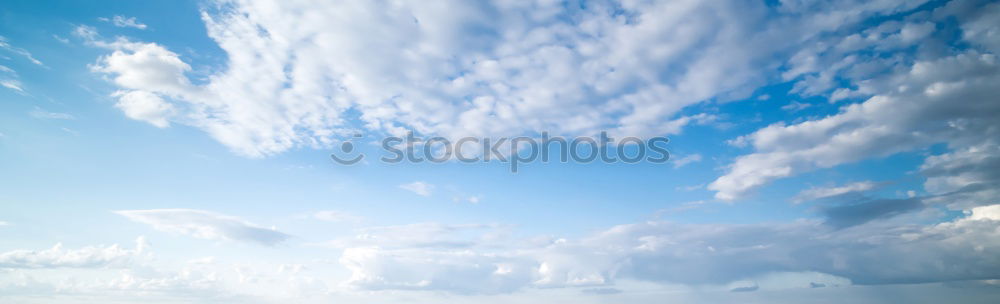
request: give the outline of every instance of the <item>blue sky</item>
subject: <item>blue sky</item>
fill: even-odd
[[[383,303],[388,302],[658,303],[664,299],[682,302],[884,303],[892,301],[993,303],[1000,279],[999,102],[1000,5],[991,1],[559,1],[407,2],[207,1],[7,2],[0,7],[0,289],[0,300],[23,303],[71,303],[83,301]],[[615,137],[668,137],[672,161],[665,163],[529,163],[512,174],[507,163],[379,163],[379,140],[412,132],[424,136],[494,138],[554,134],[567,137],[592,136],[604,131]],[[367,161],[351,166],[336,164],[328,156],[350,140]]]

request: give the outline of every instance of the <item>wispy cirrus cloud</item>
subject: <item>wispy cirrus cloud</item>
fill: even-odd
[[[855,193],[863,192],[875,189],[879,184],[871,181],[862,181],[839,186],[827,187],[814,187],[803,190],[793,197],[792,200],[796,204],[808,201],[845,195]]]
[[[26,91],[24,90],[20,81],[12,79],[2,79],[4,80],[0,80],[0,86],[13,90],[20,94],[26,94]]]
[[[74,120],[76,117],[71,114],[67,113],[53,112],[48,111],[37,106],[35,109],[29,112],[29,115],[34,118],[41,119],[67,120]]]
[[[127,17],[120,15],[116,15],[111,18],[101,17],[97,20],[104,22],[109,22],[115,26],[118,27],[133,28],[143,30],[147,29],[147,25],[142,23],[138,21],[136,17]]]
[[[435,186],[421,181],[417,181],[409,183],[402,184],[397,187],[414,193],[421,196],[430,196],[433,192]]]
[[[273,246],[286,240],[292,236],[273,229],[260,227],[237,217],[219,214],[203,210],[189,209],[151,209],[149,210],[123,210],[114,212],[133,221],[149,225],[157,230],[191,236],[196,238],[212,240],[225,240],[247,242],[268,246]]]
[[[39,66],[46,67],[43,63],[37,59],[28,51],[22,48],[16,47],[9,43],[6,37],[0,36],[0,49],[19,55],[23,57],[32,63]]]
[[[673,159],[672,163],[674,168],[679,168],[684,166],[690,164],[698,162],[702,160],[702,155],[698,154],[690,154],[679,158]]]

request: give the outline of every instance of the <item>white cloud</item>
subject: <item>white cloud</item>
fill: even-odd
[[[94,246],[77,249],[64,249],[62,244],[57,244],[51,248],[43,250],[16,250],[0,253],[0,269],[41,268],[94,268],[117,267],[126,267],[134,260],[141,257],[147,245],[144,237],[139,237],[136,241],[136,247],[132,249],[125,249],[116,244],[109,246]]]
[[[375,247],[351,248],[345,250],[339,262],[353,273],[347,284],[356,288],[367,290],[442,290],[457,293],[473,294],[510,292],[523,287],[528,278],[524,276],[525,269],[513,269],[521,264],[517,259],[493,254],[482,254],[474,252],[423,250],[385,250]]]
[[[962,37],[966,40],[980,47],[986,48],[995,54],[1000,53],[1000,42],[999,35],[996,30],[996,23],[1000,17],[1000,4],[993,3],[988,1],[953,1],[941,9],[940,15],[957,15],[962,22]]]
[[[94,269],[79,272],[79,276],[67,275],[53,277],[37,270],[19,270],[10,275],[0,279],[0,300],[29,303],[43,296],[46,302],[61,303],[73,303],[85,298],[102,302],[134,302],[138,298],[177,303],[196,301],[211,301],[215,303],[237,303],[227,298],[232,296],[223,284],[224,280],[220,278],[217,272],[191,268],[183,269],[179,271],[164,271],[143,265],[138,267],[118,269],[113,273]],[[67,270],[61,273],[72,273]]]
[[[339,262],[351,272],[347,285],[357,289],[370,290],[439,290],[469,294],[510,292],[522,288],[534,279],[529,275],[531,261],[520,254],[505,252],[501,247],[492,247],[504,243],[504,227],[489,225],[448,225],[433,223],[421,223],[408,225],[366,228],[359,230],[355,238],[335,240],[332,245],[345,248]]]
[[[196,94],[196,89],[184,74],[191,70],[190,66],[183,62],[178,55],[157,44],[132,43],[127,41],[104,42],[93,40],[100,46],[111,48],[115,50],[112,54],[100,58],[97,65],[91,68],[97,72],[112,74],[114,83],[123,88],[133,90],[142,90],[172,96],[178,96]],[[97,39],[93,36],[86,39]],[[97,35],[94,33],[82,35]]]
[[[429,196],[433,193],[434,185],[419,181],[415,181],[415,182],[399,185],[399,188],[409,191],[421,196]]]
[[[145,121],[157,127],[162,128],[168,127],[170,123],[168,119],[177,111],[173,105],[157,95],[146,91],[119,91],[111,96],[119,97],[115,107],[123,111],[127,117],[137,120]]]
[[[591,3],[569,9],[555,2],[524,3],[455,1],[431,5],[421,2],[364,3],[318,5],[284,1],[223,1],[227,4],[202,15],[210,36],[227,54],[225,69],[208,77],[208,82],[192,86],[183,75],[189,68],[177,55],[153,43],[133,43],[98,62],[98,71],[112,75],[120,87],[169,96],[186,105],[181,115],[194,118],[186,123],[202,129],[233,150],[247,156],[267,156],[297,147],[323,147],[357,127],[398,135],[408,130],[445,136],[506,136],[543,131],[567,135],[592,134],[604,129],[615,135],[651,136],[675,133],[695,119],[677,113],[685,107],[709,100],[727,101],[743,98],[775,75],[782,57],[803,43],[814,42],[816,33],[836,32],[874,15],[895,13],[914,7],[912,3],[846,3],[803,7],[787,3],[776,11],[761,2],[713,1]]]
[[[698,162],[702,160],[702,156],[699,154],[692,154],[679,158],[673,159],[672,163],[674,168],[679,168],[689,164]]]
[[[792,102],[781,107],[782,110],[790,112],[797,112],[808,108],[812,106],[812,104],[799,102],[797,101],[792,101]]]
[[[814,187],[801,191],[791,200],[796,203],[800,203],[824,198],[828,198],[853,193],[862,192],[874,189],[879,184],[869,181],[850,183],[845,185],[832,187]]]
[[[15,91],[19,93],[20,94],[24,94],[26,93],[24,89],[23,90],[22,85],[18,80],[8,79],[2,79],[4,80],[0,80],[0,86],[2,86]]]
[[[100,36],[95,27],[84,25],[79,25],[72,30],[72,35],[84,40],[84,42],[90,45],[98,46],[103,47],[107,46],[96,40]]]
[[[874,81],[862,85],[860,89],[887,93],[874,96],[861,103],[848,105],[839,114],[792,125],[774,124],[744,137],[740,140],[749,143],[757,152],[739,157],[730,167],[728,173],[709,184],[709,189],[717,191],[716,198],[728,200],[737,199],[774,180],[821,168],[826,168],[874,157],[880,157],[924,147],[937,143],[947,143],[953,148],[959,148],[997,136],[997,120],[992,118],[1000,114],[1000,106],[991,99],[1000,92],[994,84],[1000,80],[1000,66],[995,55],[967,52],[959,55],[934,60],[917,62],[907,69],[880,82]]]
[[[38,107],[37,107],[29,113],[32,117],[40,119],[46,119],[67,120],[72,120],[76,118],[72,115],[67,113],[50,112]]]
[[[70,40],[61,36],[53,34],[52,37],[57,41],[64,44],[70,44]]]
[[[110,42],[101,40],[101,36],[94,28],[86,26],[78,26],[73,33],[90,45],[115,50],[112,54],[101,57],[96,65],[91,66],[92,71],[117,75],[112,80],[119,86],[126,89],[114,92],[111,96],[118,99],[115,106],[130,118],[146,122],[160,128],[167,128],[178,111],[178,107],[163,97],[191,96],[199,94],[197,88],[192,85],[184,74],[192,70],[189,65],[180,60],[179,56],[156,44],[134,43],[122,38]]]
[[[260,227],[236,217],[218,214],[202,210],[186,209],[151,209],[149,210],[132,210],[114,211],[118,214],[137,222],[147,224],[158,230],[173,233],[191,236],[197,238],[212,240],[228,240],[250,242],[268,246],[272,246],[287,240],[290,236],[276,230]]]
[[[14,53],[23,57],[32,63],[41,66],[46,66],[42,62],[33,57],[31,53],[24,49],[12,46],[8,43],[6,38],[0,35],[0,48],[9,52]]]
[[[919,170],[927,178],[924,184],[925,190],[938,195],[929,199],[933,202],[946,204],[953,209],[966,209],[987,203],[996,202],[1000,196],[1000,151],[1000,143],[995,139],[988,139],[979,143],[947,153],[927,157]]]
[[[13,225],[8,222],[4,221],[0,221],[0,226],[8,226]],[[0,133],[0,137],[3,137],[2,133]]]
[[[144,24],[137,21],[136,17],[125,17],[120,15],[116,15],[110,19],[105,17],[97,18],[101,21],[106,22],[110,22],[114,25],[118,27],[125,27],[138,29],[143,30],[147,28],[147,25]]]
[[[825,286],[859,284],[897,284],[994,278],[1000,269],[1000,233],[996,206],[972,208],[967,216],[943,223],[924,226],[873,222],[845,228],[835,228],[816,221],[798,221],[787,223],[725,225],[652,222],[617,226],[577,240],[547,238],[525,239],[513,238],[498,226],[453,226],[429,224],[362,230],[354,240],[341,243],[347,246],[340,262],[351,271],[350,287],[368,290],[437,290],[464,294],[509,292],[527,288],[554,287],[611,286],[624,279],[691,285],[726,285],[748,280],[770,286],[778,285],[811,288],[818,282]],[[415,231],[419,242],[403,237],[406,231]]]
[[[310,268],[300,264],[258,262],[250,262],[208,258],[180,261],[171,259],[171,255],[155,255],[147,249],[144,241],[141,237],[135,250],[128,250],[113,246],[86,247],[78,250],[66,250],[59,247],[42,251],[17,250],[0,254],[0,302],[32,303],[42,298],[45,302],[72,303],[84,298],[99,302],[134,302],[138,299],[169,303],[211,302],[218,303],[272,303],[264,299],[299,300],[329,292],[331,285],[316,277]],[[16,263],[11,267],[5,263],[13,255]]]
[[[853,98],[868,98],[860,102],[844,105],[838,114],[794,124],[777,123],[732,141],[732,143],[752,146],[755,152],[737,158],[725,174],[709,185],[719,199],[736,200],[777,179],[786,178],[805,172],[914,150],[940,143],[959,151],[997,136],[998,121],[991,118],[1000,115],[1000,108],[991,96],[1000,94],[993,84],[1000,81],[1000,70],[993,45],[978,34],[982,24],[1000,16],[1000,5],[981,1],[956,0],[929,13],[916,11],[908,14],[907,22],[889,21],[874,25],[847,37],[828,37],[826,42],[801,49],[790,61],[790,69],[782,76],[789,80],[798,79],[793,92],[808,96],[825,94],[832,91],[831,101]],[[904,56],[909,48],[917,44],[938,45],[947,44],[931,33],[949,20],[958,20],[964,37],[975,47],[944,52],[925,50],[917,57]],[[837,80],[850,82],[850,88],[834,88]],[[986,200],[968,204],[988,204],[996,200]]]
[[[115,246],[97,246],[68,251],[59,246],[42,251],[20,250],[0,253],[0,266],[8,275],[0,277],[0,299],[9,300],[16,295],[42,295],[56,297],[127,300],[137,296],[182,302],[199,300],[245,302],[247,298],[283,300],[298,299],[311,295],[344,295],[343,286],[362,291],[386,290],[391,292],[374,294],[383,299],[401,290],[438,291],[447,294],[473,295],[530,292],[506,297],[534,297],[537,291],[570,288],[590,293],[631,294],[634,282],[651,282],[650,289],[683,292],[672,284],[693,285],[693,290],[730,289],[757,285],[759,291],[876,284],[901,284],[963,281],[993,278],[1000,269],[1000,228],[1000,205],[971,208],[966,216],[938,224],[925,225],[872,223],[837,230],[814,221],[761,224],[686,224],[650,222],[616,226],[578,239],[545,237],[523,238],[498,225],[448,225],[431,223],[359,229],[356,237],[347,241],[339,262],[349,273],[342,285],[330,284],[315,276],[314,265],[275,260],[275,264],[235,263],[215,258],[180,261],[176,270],[148,264],[146,242],[140,237],[134,250]],[[43,273],[47,268],[77,268],[75,272]],[[158,254],[158,265],[170,261]],[[326,298],[308,298],[321,303]],[[113,272],[97,272],[111,267]]]
[[[969,211],[969,215],[966,220],[969,221],[990,220],[995,221],[1000,221],[1000,205],[991,205],[989,206],[982,206],[973,208]]]

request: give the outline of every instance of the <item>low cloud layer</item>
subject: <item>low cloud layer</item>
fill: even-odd
[[[879,222],[863,223],[846,228],[834,227],[819,221],[801,221],[781,224],[699,225],[652,222],[617,226],[581,240],[512,238],[497,227],[470,226],[464,227],[428,225],[367,230],[358,236],[367,242],[350,241],[340,261],[352,274],[349,285],[362,289],[440,290],[459,293],[503,293],[526,288],[614,286],[617,280],[628,279],[677,284],[722,284],[765,277],[777,273],[797,274],[820,273],[858,284],[903,284],[995,279],[1000,270],[1000,258],[993,253],[1000,251],[1000,218],[997,205],[973,208],[967,216],[939,224],[922,226]],[[413,239],[391,237],[393,231],[422,231],[421,227],[437,232]],[[809,287],[818,283],[798,274],[798,286]]]
[[[141,237],[136,240],[135,248],[131,249],[123,248],[118,245],[85,247],[77,249],[67,249],[60,243],[48,249],[40,250],[16,250],[5,252],[0,252],[0,269],[36,269],[59,268],[90,268],[123,267],[129,266],[132,261],[141,257],[147,245],[145,238]]]
[[[280,264],[227,262],[208,257],[169,266],[154,262],[142,237],[133,250],[115,245],[65,249],[60,246],[43,250],[16,250],[0,253],[0,270],[14,275],[0,278],[0,290],[16,295],[78,295],[96,291],[109,295],[157,295],[165,299],[231,301],[239,302],[239,295],[286,298],[376,291],[432,291],[461,296],[509,294],[548,290],[571,289],[591,297],[625,294],[639,282],[653,286],[685,286],[754,293],[778,289],[840,288],[854,285],[919,284],[926,283],[989,284],[1000,271],[1000,204],[973,208],[961,217],[937,224],[917,225],[875,221],[844,228],[833,227],[820,221],[801,221],[765,224],[682,224],[666,222],[647,222],[615,226],[581,238],[523,237],[504,225],[450,225],[430,223],[362,228],[355,236],[331,241],[330,256],[341,250],[338,260]],[[69,268],[92,272],[110,268],[117,271],[103,280],[54,281],[39,270]],[[146,217],[171,218],[165,226],[206,226],[186,211],[150,211]],[[333,276],[315,271],[331,268],[330,262],[339,263],[348,274]],[[188,227],[184,233],[207,238],[225,238],[208,232],[196,233]]]

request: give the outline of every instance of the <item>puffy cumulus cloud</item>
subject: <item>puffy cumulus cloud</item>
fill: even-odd
[[[976,45],[987,49],[994,53],[1000,52],[1000,44],[996,27],[997,21],[1000,20],[1000,4],[994,3],[990,1],[980,0],[966,0],[962,1],[951,1],[943,8],[935,12],[939,17],[950,16],[956,16],[958,20],[962,23],[962,38]]]
[[[216,303],[275,303],[281,301],[267,301],[273,299],[300,299],[305,296],[321,294],[329,290],[324,281],[314,277],[314,274],[294,265],[272,265],[265,263],[232,263],[220,261],[207,264],[190,264],[179,267],[175,265],[149,267],[126,270],[109,277],[105,280],[94,282],[84,281],[69,287],[73,288],[63,293],[74,294],[96,293],[100,296],[112,299],[126,299],[138,296],[145,298],[153,297],[180,303],[189,303],[193,301],[200,301]]]
[[[280,303],[328,293],[332,285],[317,277],[317,273],[308,267],[297,264],[273,264],[261,262],[250,263],[211,258],[179,263],[159,254],[157,258],[131,259],[121,258],[119,262],[104,262],[40,263],[36,262],[11,268],[0,263],[0,301],[20,303],[73,303],[85,298],[96,302],[135,302],[140,300],[173,303],[207,302],[214,303]],[[62,254],[78,260],[93,254],[85,250],[67,251]],[[147,257],[154,256],[141,239],[133,254],[141,253]],[[104,254],[121,256],[125,254]]]
[[[177,272],[148,274],[135,271],[125,271],[105,282],[86,284],[78,284],[75,291],[62,291],[66,293],[84,293],[98,291],[106,295],[110,294],[129,295],[154,295],[165,298],[196,299],[203,299],[218,298],[227,294],[222,286],[223,282],[212,273],[188,270]]]
[[[340,261],[353,274],[346,284],[354,288],[372,290],[435,290],[459,293],[502,293],[528,288],[574,287],[608,288],[623,279],[696,285],[722,285],[749,282],[762,285],[807,288],[856,284],[902,284],[997,279],[1000,275],[1000,221],[995,205],[971,208],[965,217],[927,226],[873,222],[838,228],[816,221],[798,221],[789,223],[736,225],[684,224],[653,222],[617,226],[579,240],[539,238],[522,240],[503,233],[484,238],[496,227],[454,227],[434,242],[409,243],[409,240],[378,236],[378,231],[360,233],[369,242],[348,244]],[[454,240],[457,235],[466,235],[464,243],[442,242],[440,238]],[[392,232],[405,227],[393,227]]]
[[[507,227],[495,225],[448,225],[433,223],[422,223],[409,225],[365,228],[358,231],[357,237],[332,241],[335,246],[344,248],[340,263],[352,273],[346,284],[350,288],[365,290],[435,290],[466,294],[492,294],[513,292],[528,286],[549,287],[584,286],[605,285],[608,279],[604,267],[614,266],[606,264],[596,264],[596,260],[583,261],[589,254],[583,251],[572,254],[567,250],[540,251],[555,241],[544,239],[523,240],[510,237]],[[579,268],[570,265],[586,265]],[[544,255],[546,262],[539,261]]]
[[[97,64],[90,67],[96,72],[114,74],[112,81],[124,90],[117,91],[111,95],[119,100],[114,105],[130,118],[147,122],[159,128],[169,127],[171,119],[181,119],[185,117],[175,117],[179,111],[175,104],[167,99],[199,94],[200,89],[190,83],[185,73],[190,72],[191,67],[182,61],[178,55],[157,44],[134,43],[121,38],[112,42],[102,41],[95,29],[80,25],[74,34],[82,38],[89,44],[99,47],[113,49],[113,53],[100,58]]]
[[[1000,221],[1000,205],[992,205],[988,206],[975,207],[966,212],[968,216],[967,220],[971,221],[982,220]]]
[[[542,252],[552,241],[540,240],[528,241],[505,238],[499,239],[483,239],[479,238],[455,240],[453,234],[457,232],[468,233],[474,229],[470,227],[448,233],[449,237],[439,237],[415,243],[409,240],[389,241],[382,237],[372,237],[370,232],[364,234],[368,242],[361,244],[355,242],[343,252],[340,263],[352,273],[346,284],[351,288],[365,290],[433,290],[464,294],[486,294],[507,293],[531,287],[601,286],[611,282],[606,269],[615,268],[611,263],[597,263],[598,259],[585,260],[590,254],[578,247],[574,255],[556,248],[550,252]],[[552,260],[542,261],[543,256]]]
[[[114,211],[118,214],[124,216],[133,221],[149,225],[158,230],[173,233],[187,235],[197,238],[212,240],[229,240],[255,243],[268,246],[272,246],[282,242],[291,237],[277,230],[260,227],[234,216],[222,215],[203,210],[183,209],[151,209],[149,210],[130,210]]]
[[[183,105],[183,123],[201,128],[238,153],[251,156],[264,156],[303,146],[326,146],[357,128],[400,135],[409,130],[445,136],[507,136],[544,131],[555,134],[584,135],[607,129],[614,135],[650,136],[675,133],[695,119],[678,113],[684,108],[701,102],[735,100],[748,96],[755,88],[779,78],[777,70],[795,50],[874,16],[899,13],[916,7],[923,1],[839,1],[834,4],[785,2],[773,7],[758,1],[605,1],[569,2],[451,1],[433,4],[416,1],[314,3],[306,1],[263,1],[219,0],[202,14],[209,35],[227,55],[226,68],[209,76],[206,82],[193,85],[182,75],[190,69],[177,55],[154,43],[133,43],[98,61],[97,70],[110,75],[120,87],[170,96]],[[907,41],[919,38],[925,26],[906,30]],[[788,77],[808,72],[808,56],[803,55],[804,66]]]
[[[439,290],[465,294],[487,294],[509,292],[522,288],[530,279],[530,269],[522,269],[526,264],[526,260],[521,257],[479,253],[472,251],[453,251],[428,249],[418,250],[397,249],[389,250],[373,247],[355,247],[344,250],[340,263],[353,273],[347,283],[351,287],[367,290]]]
[[[117,267],[128,267],[136,259],[143,257],[144,251],[148,245],[143,237],[139,237],[136,241],[135,249],[126,249],[116,244],[108,246],[92,246],[75,249],[65,249],[61,243],[57,244],[51,248],[43,250],[16,250],[0,253],[0,269],[73,268],[94,268]]]
[[[999,107],[994,97],[1000,93],[995,85],[1000,79],[995,50],[986,39],[981,25],[1000,16],[997,3],[957,0],[935,8],[932,12],[918,11],[904,14],[903,21],[886,21],[847,37],[832,37],[810,48],[804,48],[792,57],[783,78],[796,81],[794,92],[804,95],[830,94],[831,101],[867,98],[862,102],[844,105],[839,114],[789,125],[778,123],[737,139],[732,143],[751,146],[755,152],[737,158],[728,168],[728,172],[709,185],[708,189],[716,191],[716,199],[731,200],[742,198],[772,181],[808,171],[921,148],[940,143],[947,144],[956,154],[997,137]],[[954,31],[959,31],[972,47],[963,49],[950,48],[945,42]],[[959,28],[948,32],[948,20],[959,20]],[[851,83],[850,88],[836,88],[832,84],[838,81]],[[969,204],[988,204],[996,202],[992,199]],[[909,55],[915,48],[917,56]]]
[[[147,122],[157,127],[162,128],[168,127],[169,123],[168,119],[176,112],[175,107],[156,94],[151,93],[147,91],[119,91],[112,95],[119,98],[115,106],[124,112],[126,116],[133,119]]]
[[[113,53],[100,58],[96,64],[91,67],[93,71],[114,75],[112,79],[115,84],[123,88],[131,90],[140,90],[177,97],[196,94],[199,89],[191,84],[185,73],[190,71],[191,67],[180,59],[178,55],[155,43],[136,43],[121,39],[111,42],[101,41],[99,36],[93,28],[81,27],[77,29],[77,35],[82,37],[95,46],[114,49]]]
[[[77,249],[66,249],[60,245],[44,250],[14,250],[0,253],[0,303],[74,303],[84,299],[105,303],[118,302],[154,301],[168,303],[208,302],[213,303],[280,303],[328,293],[334,285],[326,282],[330,273],[314,271],[314,264],[307,266],[299,264],[235,261],[227,259],[205,258],[189,261],[178,261],[160,253],[154,254],[144,237],[138,237],[134,249],[126,249],[118,245],[104,246],[90,246]]]
[[[965,53],[934,60],[918,62],[903,72],[883,80],[861,85],[861,90],[876,86],[886,88],[876,90],[887,93],[874,96],[863,102],[849,105],[836,115],[791,125],[777,124],[766,127],[737,141],[749,143],[756,151],[736,159],[727,173],[710,184],[708,188],[717,191],[716,198],[730,200],[738,198],[776,179],[788,177],[803,172],[911,150],[937,143],[947,143],[952,149],[964,149],[970,145],[997,137],[1000,126],[995,118],[1000,114],[1000,106],[994,98],[1000,91],[995,84],[1000,80],[1000,68],[995,55],[970,51]]]
[[[922,165],[920,171],[927,179],[924,184],[925,189],[939,195],[931,199],[932,202],[946,204],[953,209],[966,209],[976,205],[1000,203],[1000,146],[1000,142],[994,138],[946,153],[928,157]]]

